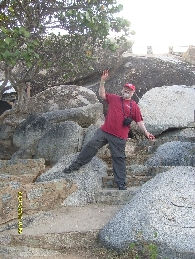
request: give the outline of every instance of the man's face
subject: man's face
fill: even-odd
[[[125,99],[131,99],[131,98],[133,95],[135,91],[132,90],[128,87],[123,87],[122,92],[122,97]]]

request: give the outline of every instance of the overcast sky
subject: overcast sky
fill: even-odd
[[[195,45],[195,13],[194,0],[138,0],[117,0],[117,4],[123,4],[124,10],[118,15],[121,15],[128,19],[131,23],[131,29],[136,31],[136,35],[131,39],[134,39],[136,45],[158,45],[163,46],[165,45],[170,46]]]

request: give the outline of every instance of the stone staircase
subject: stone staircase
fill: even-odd
[[[127,187],[133,188],[131,187],[136,187],[140,186],[152,178],[157,174],[168,170],[172,167],[168,166],[152,166],[138,165],[134,164],[136,165],[127,166],[126,170],[127,182]],[[111,168],[110,168],[107,170],[108,176],[102,178],[103,186],[103,188],[115,188],[117,187],[114,181],[113,173]]]
[[[159,173],[161,173],[171,169],[171,166],[165,166],[149,167],[142,165],[130,165],[132,166],[127,166],[127,190],[125,191],[119,191],[117,188],[116,184],[114,183],[114,179],[111,168],[108,169],[108,176],[102,178],[102,189],[96,196],[96,201],[98,204],[117,205],[123,205],[127,202],[131,200],[131,199],[144,183],[151,179],[156,175]]]
[[[94,204],[90,204],[82,207],[63,207],[44,212],[36,213],[32,215],[25,215],[23,218],[23,231],[21,235],[17,234],[18,222],[17,218],[5,223],[0,225],[0,258],[34,258],[69,258],[65,251],[78,251],[85,248],[87,251],[93,247],[98,247],[98,235],[99,231],[117,212],[125,203],[131,200],[142,185],[157,174],[170,169],[170,167],[148,167],[143,164],[150,155],[145,146],[139,147],[129,141],[127,148],[127,190],[123,191],[119,191],[116,187],[113,177],[111,158],[107,153],[107,156],[101,158],[107,162],[107,171],[108,175],[102,179],[102,189],[96,195]],[[70,259],[82,259],[82,257],[70,257]]]

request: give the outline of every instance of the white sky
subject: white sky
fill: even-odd
[[[153,46],[155,45],[160,46],[184,46],[195,45],[195,6],[194,8],[195,0],[129,0],[117,0],[117,4],[123,4],[123,11],[118,14],[124,17],[131,22],[131,30],[136,30],[136,35],[131,37],[131,39],[135,40],[135,45],[144,46],[150,45]]]

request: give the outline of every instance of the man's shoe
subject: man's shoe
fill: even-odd
[[[121,184],[118,188],[120,189],[118,190],[127,190],[127,188],[125,184]]]
[[[67,167],[69,168],[65,168],[62,172],[66,174],[69,174],[73,172],[74,171],[70,168],[72,167]]]

